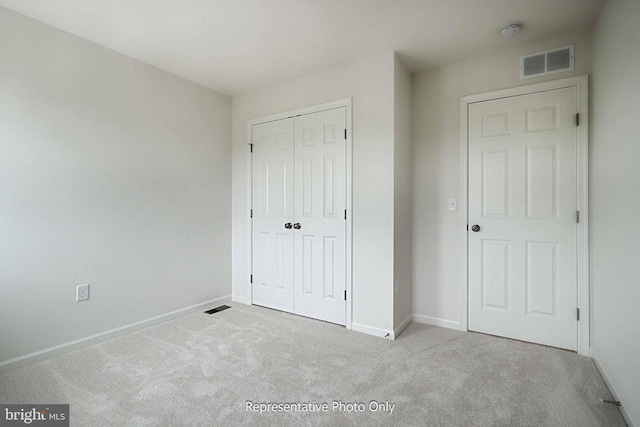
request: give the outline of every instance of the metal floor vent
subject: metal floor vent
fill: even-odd
[[[226,305],[223,305],[206,311],[203,313],[210,314],[210,315],[230,308],[232,308]]]

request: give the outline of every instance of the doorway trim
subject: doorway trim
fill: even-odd
[[[346,279],[345,283],[347,296],[346,307],[345,325],[346,329],[352,329],[352,310],[353,306],[352,297],[352,183],[352,97],[338,100],[312,106],[300,108],[253,119],[247,121],[247,163],[248,167],[247,176],[248,185],[247,202],[249,209],[247,213],[248,225],[248,238],[247,247],[249,248],[247,256],[248,262],[248,271],[246,276],[248,280],[252,275],[253,262],[252,257],[253,250],[252,243],[252,220],[251,216],[253,196],[253,167],[251,151],[252,139],[252,127],[255,125],[298,116],[315,113],[338,108],[345,107],[346,111],[346,128],[347,132],[346,145],[346,207],[347,211],[346,228]],[[248,304],[253,305],[253,284],[249,282],[250,295]]]
[[[495,91],[462,97],[460,101],[460,136],[461,180],[460,194],[461,206],[460,224],[462,246],[460,256],[461,261],[460,278],[460,329],[468,332],[468,230],[468,125],[469,105],[475,103],[566,88],[575,87],[577,91],[577,109],[579,116],[579,125],[577,129],[577,208],[579,212],[579,221],[577,228],[577,307],[580,311],[580,318],[578,322],[577,351],[579,355],[590,356],[590,296],[589,273],[589,246],[588,174],[588,129],[589,125],[588,106],[588,75],[580,76]]]

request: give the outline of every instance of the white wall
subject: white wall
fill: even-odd
[[[394,83],[394,221],[394,277],[398,282],[398,289],[394,296],[394,329],[399,327],[411,315],[411,243],[412,239],[411,218],[411,76],[407,69],[400,59],[396,55],[395,60]]]
[[[233,122],[233,225],[232,230],[233,252],[233,296],[235,300],[250,303],[249,264],[249,228],[247,136],[247,120],[349,97],[353,99],[353,326],[362,325],[388,331],[393,329],[393,306],[394,158],[394,54],[390,53],[380,56],[234,97],[232,102]]]
[[[593,352],[616,397],[621,400],[623,412],[634,425],[640,426],[640,283],[637,266],[640,253],[640,228],[638,224],[638,213],[640,209],[640,124],[639,120],[640,100],[640,49],[640,3],[636,0],[609,0],[604,6],[595,29],[593,41],[592,116],[590,210],[591,224],[592,346]]]
[[[413,218],[412,271],[413,281],[412,312],[417,320],[453,327],[459,327],[460,317],[460,270],[463,266],[460,257],[462,243],[460,229],[461,211],[449,211],[447,206],[448,198],[453,197],[460,198],[461,174],[460,149],[460,98],[463,96],[579,75],[589,74],[590,68],[590,37],[586,34],[579,34],[492,56],[456,64],[413,76],[412,166],[413,174]],[[576,45],[575,71],[525,80],[519,80],[519,56],[572,43]]]
[[[230,189],[231,185],[230,98],[0,7],[0,362],[6,360],[230,294]],[[75,303],[75,286],[81,283],[91,284],[91,300]]]

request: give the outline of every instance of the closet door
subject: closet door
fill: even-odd
[[[252,126],[252,141],[253,145],[252,162],[253,187],[252,196],[253,217],[252,226],[253,292],[252,300],[253,304],[290,312],[294,310],[294,271],[293,267],[294,255],[293,229],[290,225],[294,219],[293,207],[294,149],[293,145],[294,131],[294,119],[286,119]]]
[[[474,103],[469,106],[469,231],[468,236],[469,330],[491,334],[576,351],[578,346],[577,243],[577,126],[576,119],[578,94],[576,86]]]
[[[295,117],[295,139],[294,258],[295,303],[293,313],[343,325],[346,318],[345,290],[346,286],[346,222],[345,218],[346,198],[346,108],[339,108]]]

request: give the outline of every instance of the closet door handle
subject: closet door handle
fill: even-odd
[[[299,230],[301,228],[301,224],[299,223],[295,223],[293,226],[294,229]]]
[[[284,228],[289,229],[293,228],[292,227],[292,224],[290,223],[285,223],[284,226]]]

